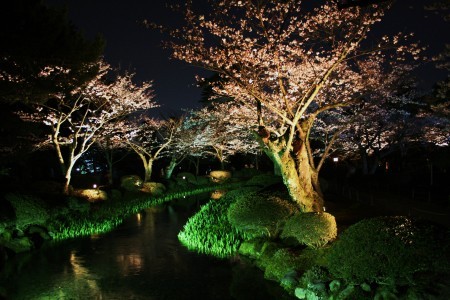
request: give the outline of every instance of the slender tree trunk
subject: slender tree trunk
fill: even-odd
[[[108,183],[110,186],[113,185],[113,152],[114,151],[105,149],[104,151],[104,155],[108,166]]]
[[[112,160],[107,162],[108,164],[108,183],[111,187],[113,184],[113,165]]]
[[[70,191],[70,187],[71,177],[72,170],[75,162],[70,162],[68,167],[67,168],[66,172],[65,177],[64,189],[63,190],[64,194],[68,195]]]
[[[177,164],[177,160],[173,157],[172,157],[170,162],[168,166],[166,167],[165,178],[166,179],[170,179],[172,177],[173,171],[175,168]]]
[[[199,173],[200,157],[197,156],[194,165],[195,163],[195,175],[198,176],[199,174]]]
[[[368,170],[368,174],[370,175],[374,175],[379,166],[379,164],[380,160],[376,157],[374,157],[371,165],[369,169]]]
[[[368,157],[366,152],[364,148],[363,150],[361,147],[360,152],[362,168],[362,173],[363,175],[367,175],[369,174],[368,163]]]

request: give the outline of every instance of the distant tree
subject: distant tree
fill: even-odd
[[[225,164],[229,157],[239,153],[244,153],[255,154],[259,148],[253,137],[251,130],[249,130],[247,123],[249,121],[247,116],[242,115],[242,109],[232,103],[216,103],[214,106],[201,109],[192,113],[185,125],[187,127],[195,128],[196,132],[196,138],[192,144],[201,150],[202,155],[212,156],[219,161],[222,169],[225,169]]]
[[[0,38],[2,45],[0,49],[0,101],[9,103],[17,101],[26,102],[44,102],[49,98],[62,93],[69,93],[95,77],[98,70],[98,63],[103,50],[103,40],[98,38],[93,41],[86,40],[76,28],[67,19],[65,11],[49,8],[38,0],[16,0],[14,1],[3,1],[0,10]]]
[[[448,134],[449,130],[450,116],[450,50],[450,44],[445,44],[444,50],[436,56],[434,58],[437,68],[447,71],[447,76],[444,80],[437,82],[436,87],[434,92],[436,99],[431,105],[432,110],[437,118],[434,120],[441,124],[443,134]],[[433,11],[442,16],[442,17],[446,22],[450,21],[450,0],[442,0],[438,1],[433,1],[425,7],[431,11]],[[446,144],[448,145],[449,141],[447,140]]]
[[[144,170],[144,181],[147,182],[151,181],[154,162],[168,155],[169,146],[174,142],[175,133],[179,127],[180,120],[175,118],[163,119],[159,119],[151,118],[142,114],[126,121],[123,127],[123,131],[120,137],[125,144],[139,156],[143,164]]]
[[[51,145],[56,151],[61,170],[65,178],[64,192],[68,194],[72,170],[78,159],[92,147],[108,127],[106,125],[111,122],[125,117],[137,111],[150,109],[156,106],[153,100],[150,82],[145,82],[141,85],[137,85],[132,82],[134,74],[116,75],[111,79],[110,77],[112,70],[109,65],[103,64],[97,76],[85,87],[76,89],[72,95],[67,96],[63,94],[57,95],[50,101],[43,104],[34,104],[35,111],[27,114],[21,111],[20,115],[24,120],[45,124],[50,130],[49,137],[36,146]],[[66,156],[63,147],[69,148]]]
[[[111,185],[113,184],[113,177],[114,165],[118,163],[124,159],[129,153],[127,145],[121,137],[125,124],[123,119],[119,118],[110,122],[105,125],[101,135],[97,138],[96,145],[102,152],[106,161],[108,169],[108,184]]]
[[[357,103],[367,94],[374,92],[389,95],[397,89],[378,80],[387,74],[394,73],[400,76],[411,71],[412,65],[405,63],[408,57],[417,58],[421,50],[416,45],[403,43],[407,36],[400,34],[384,37],[377,42],[364,43],[374,24],[382,19],[387,3],[341,8],[333,1],[315,3],[314,9],[305,7],[301,0],[278,1],[223,0],[212,2],[207,15],[197,13],[189,1],[185,7],[184,14],[186,25],[179,29],[167,30],[172,37],[166,44],[172,51],[173,57],[218,73],[223,79],[213,83],[213,91],[219,97],[225,96],[251,112],[252,123],[246,125],[253,130],[261,148],[278,167],[293,200],[297,202],[303,212],[323,210],[323,196],[319,183],[319,172],[340,131],[334,130],[320,158],[316,160],[310,137],[319,116],[325,112]],[[378,72],[373,80],[371,78],[374,72]]]
[[[375,173],[384,158],[396,152],[398,152],[403,155],[411,144],[422,142],[424,137],[421,134],[423,129],[423,125],[417,113],[423,104],[416,102],[416,97],[414,91],[400,96],[362,102],[360,106],[356,106],[347,108],[344,114],[340,115],[345,117],[347,121],[334,147],[341,157],[359,161],[361,165],[362,174],[366,175]]]

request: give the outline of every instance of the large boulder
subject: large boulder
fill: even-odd
[[[143,181],[139,176],[135,175],[126,175],[121,178],[121,186],[124,190],[129,191],[138,191],[142,188],[143,182]]]
[[[82,198],[83,198],[92,203],[102,201],[106,201],[108,198],[107,192],[99,189],[84,189],[82,190],[77,190],[74,194]]]
[[[15,253],[21,253],[30,251],[33,247],[33,244],[29,238],[25,236],[21,236],[23,237],[17,237],[13,239],[5,241],[0,239],[0,243],[4,245],[4,247],[10,250]]]
[[[214,170],[216,171],[211,171],[209,175],[212,182],[217,183],[223,183],[228,181],[232,176],[231,172],[223,170]]]
[[[144,182],[142,185],[141,191],[147,193],[151,194],[153,196],[157,197],[161,196],[166,192],[166,188],[164,185],[164,184],[156,182]]]

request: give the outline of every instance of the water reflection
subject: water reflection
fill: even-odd
[[[132,254],[126,255],[120,254],[116,256],[116,261],[120,269],[123,276],[136,275],[138,275],[143,267],[143,259],[141,255],[139,254]]]
[[[97,278],[90,274],[89,270],[83,266],[84,262],[82,258],[77,256],[75,251],[72,250],[70,256],[70,262],[74,276],[74,281],[70,284],[74,286],[69,289],[67,287],[63,290],[80,290],[80,289],[85,291],[92,295],[100,294],[100,290],[96,282]]]
[[[177,235],[187,219],[193,212],[178,211],[170,206],[163,209],[149,209],[131,217],[115,230],[107,234],[93,236],[46,247],[34,253],[16,257],[0,275],[0,292],[3,287],[9,299],[178,299],[291,299],[280,295],[281,289],[274,283],[265,281],[260,271],[239,261],[218,260],[188,251],[178,242]]]

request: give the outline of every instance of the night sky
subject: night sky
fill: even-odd
[[[165,5],[166,1],[133,0],[121,1],[99,0],[45,0],[51,6],[67,6],[70,20],[88,37],[93,37],[98,34],[102,35],[106,41],[105,58],[109,63],[124,70],[135,70],[139,80],[153,80],[157,102],[163,106],[161,110],[165,115],[177,112],[182,108],[195,108],[200,106],[199,101],[201,91],[195,87],[194,74],[202,71],[185,63],[169,59],[169,52],[162,49],[161,44],[162,37],[160,33],[143,27],[140,22],[145,19],[164,24],[176,22],[180,15],[172,13]],[[449,23],[443,22],[441,17],[424,10],[425,4],[433,1],[427,0],[399,0],[375,31],[406,32],[413,31],[424,44],[430,44],[430,54],[435,54],[441,52],[445,43],[450,43],[450,30]],[[445,76],[444,72],[436,71],[431,65],[420,69],[420,77],[424,80],[420,87],[429,88],[435,82]]]

